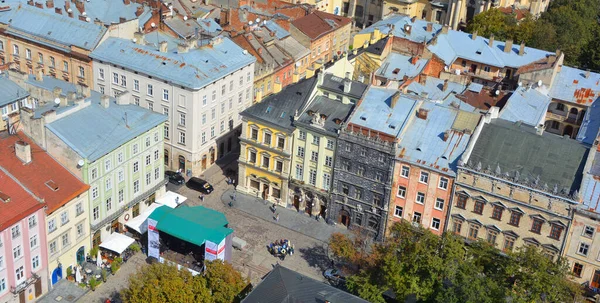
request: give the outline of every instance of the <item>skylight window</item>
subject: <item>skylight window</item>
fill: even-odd
[[[284,118],[286,114],[286,113],[287,112],[282,112],[281,116],[279,117]]]
[[[266,113],[270,113],[272,111],[272,107],[270,106],[268,106],[266,110]]]

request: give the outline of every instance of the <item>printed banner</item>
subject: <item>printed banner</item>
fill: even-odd
[[[212,261],[216,259],[217,258],[218,250],[218,246],[217,244],[207,240],[206,242],[205,240],[205,260]]]
[[[218,246],[217,257],[217,258],[223,260],[224,262],[225,258],[225,240],[224,238]]]
[[[157,221],[152,219],[148,218],[147,223],[148,221],[148,256],[157,258],[158,260],[160,257],[160,248],[159,233],[157,229],[156,230]]]

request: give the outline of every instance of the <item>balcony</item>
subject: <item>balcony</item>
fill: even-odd
[[[30,278],[14,287],[11,287],[11,293],[15,295],[17,295],[24,290],[29,286],[36,282],[36,281],[41,278],[35,273],[32,273]]]
[[[549,119],[555,120],[559,122],[560,122],[564,121],[567,117],[567,112],[554,109],[550,109],[547,111],[546,118]]]

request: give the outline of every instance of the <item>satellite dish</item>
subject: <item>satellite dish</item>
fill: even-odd
[[[518,86],[521,87],[522,86],[522,82],[520,82],[522,81],[518,82]]]
[[[91,21],[90,17],[86,17],[86,21],[89,22]]]
[[[256,21],[256,23],[259,23],[260,22],[260,18],[257,18]]]
[[[60,98],[55,98],[54,101],[55,104],[58,105],[62,102],[61,101]]]
[[[496,90],[495,93],[496,96],[498,96],[500,92],[499,90]]]
[[[87,14],[88,13],[84,12],[83,11],[82,16],[86,16]]]
[[[253,23],[253,21],[249,21],[249,25],[252,25]]]
[[[78,160],[77,164],[80,168],[81,167],[85,164],[84,160],[80,160],[82,159]]]
[[[138,41],[136,40],[138,39],[134,38],[131,40],[135,43]]]
[[[538,80],[538,87],[541,87],[543,84],[542,80]]]
[[[184,21],[187,21],[188,17],[186,16],[183,17]]]
[[[153,21],[151,24],[151,28],[152,26],[153,28],[157,26],[156,25]]]
[[[72,13],[72,9],[70,7],[67,11],[68,13]]]

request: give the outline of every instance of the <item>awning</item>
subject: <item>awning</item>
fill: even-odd
[[[125,235],[118,233],[113,233],[107,237],[99,246],[117,253],[120,254],[132,244],[136,241],[135,240]]]
[[[131,219],[125,223],[126,226],[131,229],[141,234],[143,234],[148,231],[147,230],[147,219],[154,210],[162,205],[157,203],[153,203],[143,212],[139,215],[134,218]]]
[[[157,199],[156,199],[155,203],[165,205],[171,208],[175,208],[182,203],[187,200],[187,198],[174,192],[169,191],[165,193],[165,195]]]

